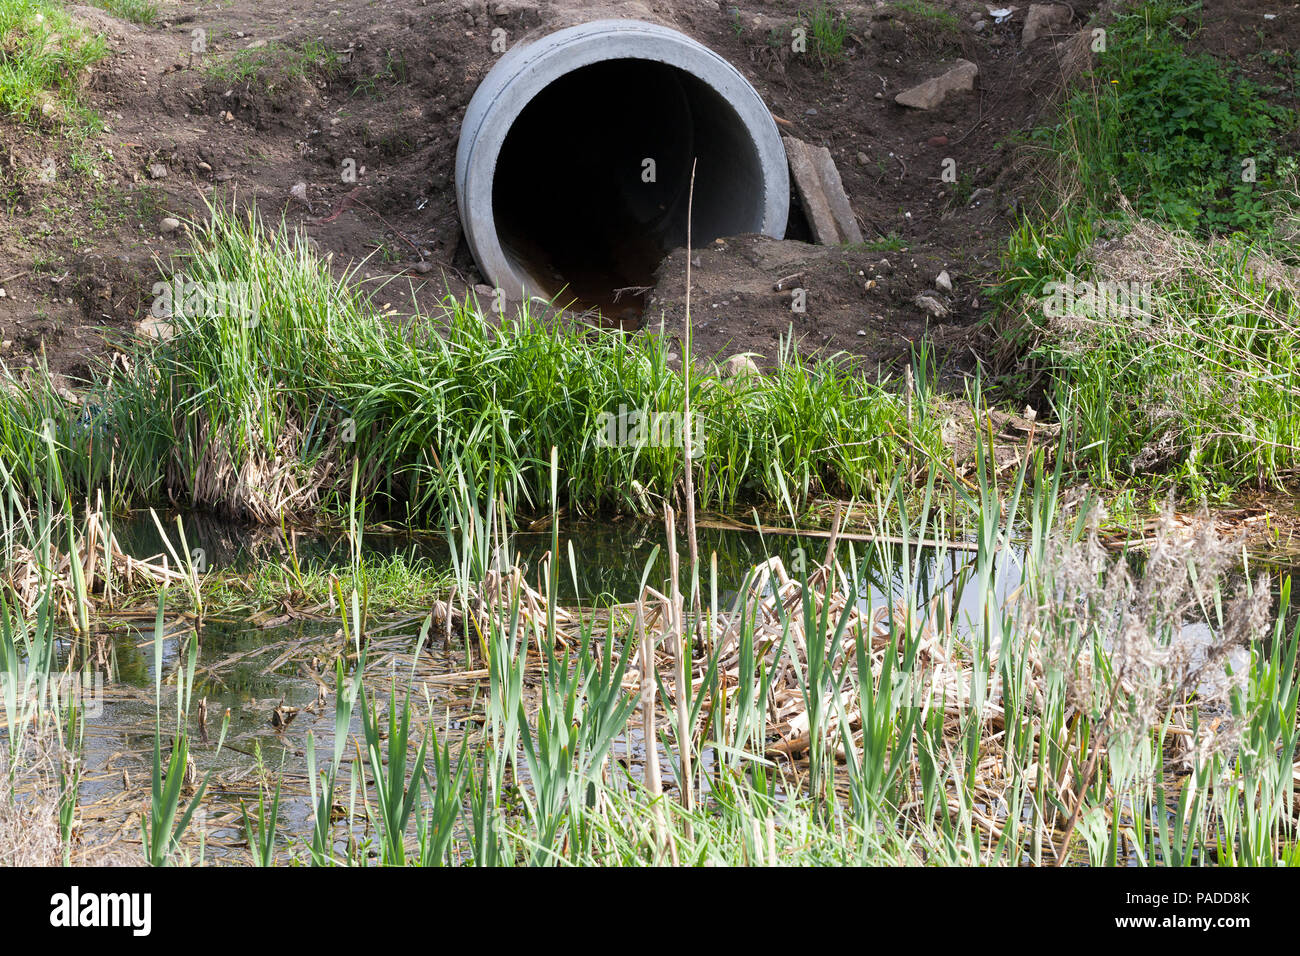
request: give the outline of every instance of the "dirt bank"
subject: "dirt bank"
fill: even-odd
[[[1097,4],[1076,2],[1070,22],[1023,46],[1024,10],[997,24],[982,4],[955,0],[838,4],[849,25],[842,58],[829,63],[791,51],[788,39],[804,5],[794,0],[578,4],[570,0],[313,2],[236,0],[230,3],[164,2],[156,25],[139,28],[92,8],[75,8],[115,51],[91,76],[86,99],[105,125],[93,134],[0,125],[0,287],[0,359],[12,367],[35,363],[42,349],[55,372],[78,377],[147,311],[158,259],[183,246],[183,229],[164,234],[163,219],[198,214],[204,201],[232,197],[305,232],[340,269],[369,256],[360,276],[373,286],[396,277],[381,295],[400,311],[482,283],[461,238],[454,193],[453,159],[465,105],[496,57],[493,30],[503,29],[509,40],[589,16],[639,16],[672,25],[723,54],[755,84],[786,132],[831,149],[866,240],[861,246],[831,248],[742,238],[695,252],[696,345],[707,353],[755,352],[770,358],[791,327],[803,351],[846,351],[870,363],[889,363],[927,331],[941,352],[966,353],[963,331],[979,315],[1000,244],[1036,185],[1014,163],[1012,145],[1041,118],[1069,65],[1067,39],[1081,28]],[[1295,48],[1295,15],[1265,20],[1261,3],[1209,3],[1200,44],[1238,60],[1262,50]],[[980,67],[974,91],[953,94],[934,110],[910,110],[894,103],[895,94],[939,73],[959,57]],[[685,254],[664,261],[633,325],[680,324]],[[805,311],[791,311],[790,276],[808,291]],[[947,271],[952,289],[936,288],[937,274]],[[797,210],[790,235],[805,238]],[[916,302],[927,291],[938,308]],[[946,160],[957,176],[943,181]]]

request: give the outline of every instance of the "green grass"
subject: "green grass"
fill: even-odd
[[[276,564],[263,562],[246,574],[217,578],[211,581],[203,600],[206,607],[217,612],[237,608],[278,609],[285,600],[298,607],[327,604],[331,600],[336,583],[346,593],[355,590],[365,595],[370,608],[374,613],[426,609],[445,595],[451,582],[451,573],[427,560],[397,553],[386,556],[363,555],[356,564],[302,568],[293,557]]]
[[[666,415],[681,409],[683,381],[669,364],[669,344],[652,337],[597,331],[583,324],[522,314],[494,326],[464,303],[447,302],[441,315],[415,317],[404,326],[380,312],[349,275],[339,282],[303,243],[257,221],[217,214],[198,234],[194,250],[180,270],[201,289],[229,282],[256,291],[261,306],[255,323],[234,314],[175,316],[176,338],[135,354],[130,375],[104,372],[84,406],[71,409],[48,390],[15,387],[0,394],[0,445],[23,484],[40,468],[37,432],[46,418],[54,422],[71,482],[80,492],[108,484],[122,503],[150,503],[172,496],[192,506],[276,522],[284,501],[297,513],[345,510],[352,459],[359,461],[361,492],[376,507],[412,522],[436,519],[454,485],[443,463],[457,458],[476,487],[485,487],[490,473],[511,510],[533,510],[546,500],[547,464],[553,446],[566,464],[562,490],[566,505],[580,511],[639,509],[645,499],[672,493],[683,462],[680,441],[606,446],[603,414],[617,415],[622,408]],[[695,457],[700,507],[723,508],[750,501],[805,501],[822,493],[865,494],[900,460],[920,464],[940,447],[940,424],[926,410],[836,362],[806,363],[788,345],[779,367],[761,376],[725,381],[714,371],[691,376],[692,403],[705,444]]]
[[[25,122],[41,119],[62,119],[74,110],[89,67],[109,54],[104,40],[76,24],[60,5],[41,0],[0,0],[0,115]]]
[[[153,0],[97,0],[96,5],[124,20],[144,26],[151,26],[158,20],[160,13],[159,4]]]
[[[846,17],[840,14],[831,6],[825,3],[820,3],[811,9],[800,13],[800,18],[805,22],[810,33],[810,49],[824,70],[843,60],[846,55],[844,44],[848,37],[849,25]]]
[[[1173,274],[1152,283],[1156,308],[1150,318],[1108,314],[1079,305],[1072,314],[1055,319],[1043,315],[1047,276],[1097,282],[1107,278],[1085,251],[1094,234],[1090,227],[1057,230],[1022,226],[1008,250],[1009,285],[1027,298],[1023,323],[1015,326],[1025,346],[1023,363],[1049,379],[1043,386],[1055,398],[1057,418],[1064,423],[1075,469],[1109,487],[1136,479],[1177,486],[1187,494],[1222,499],[1237,487],[1286,487],[1300,472],[1300,300],[1275,278],[1280,266],[1267,244],[1238,238],[1210,245],[1147,225],[1129,232],[1124,241],[1139,256],[1145,249],[1159,269]]]
[[[1075,196],[1072,201],[1095,210],[1118,210],[1118,195],[1128,200],[1137,214],[1204,237],[1235,232],[1260,233],[1268,227],[1286,194],[1278,191],[1296,167],[1278,144],[1298,124],[1294,111],[1271,105],[1258,85],[1235,74],[1233,67],[1208,55],[1190,53],[1170,20],[1186,6],[1162,2],[1142,5],[1107,27],[1105,52],[1101,53],[1096,71],[1065,101],[1059,124],[1040,129],[1035,138],[1061,157],[1066,167],[1061,174]]]
[[[998,353],[1003,394],[1053,408],[1067,438],[1073,473],[1106,487],[1138,484],[1221,500],[1240,487],[1288,486],[1300,473],[1300,369],[1293,357],[1300,346],[1294,286],[1280,278],[1295,254],[1282,225],[1295,214],[1294,161],[1283,158],[1279,143],[1296,125],[1295,113],[1269,105],[1261,88],[1235,76],[1232,65],[1186,51],[1181,18],[1198,6],[1157,2],[1133,6],[1107,27],[1106,48],[1094,73],[1084,78],[1064,101],[1058,123],[1038,130],[1030,144],[1046,145],[1057,166],[1038,213],[1022,222],[1008,239],[994,295]],[[1053,283],[1147,281],[1154,297],[1150,316],[1134,316],[1081,306],[1054,318],[1044,314]],[[1242,182],[1242,159],[1254,161],[1255,182]]]
[[[234,84],[255,82],[274,83],[284,79],[317,80],[328,81],[337,75],[342,63],[340,55],[320,41],[312,40],[296,46],[273,42],[256,49],[238,50],[214,61],[206,69],[206,74],[216,82]],[[386,70],[391,71],[395,68],[391,60]],[[404,60],[400,68],[405,69]]]
[[[954,13],[926,0],[899,0],[894,6],[895,10],[914,23],[922,24],[939,31],[952,34],[960,32],[960,22]]]
[[[892,232],[887,235],[849,246],[854,251],[877,252],[896,252],[904,250],[908,242],[896,232]]]

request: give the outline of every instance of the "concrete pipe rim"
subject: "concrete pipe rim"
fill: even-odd
[[[615,61],[646,61],[668,66],[705,85],[730,108],[753,147],[762,181],[761,196],[753,199],[758,213],[749,232],[783,238],[789,212],[789,175],[783,142],[771,112],[751,83],[727,59],[683,33],[661,25],[635,20],[596,20],[562,29],[509,49],[492,68],[472,96],[460,132],[455,171],[458,209],[468,248],[484,277],[511,298],[551,300],[554,296],[505,250],[497,231],[493,189],[502,149],[512,128],[535,98],[559,79],[593,65]]]

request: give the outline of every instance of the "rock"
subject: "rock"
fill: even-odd
[[[432,264],[426,260],[420,260],[411,267],[417,272],[424,274],[430,272],[433,268]]]
[[[972,29],[976,32],[981,32],[987,27],[987,22],[981,18],[974,21]]]
[[[174,217],[165,217],[159,223],[159,229],[162,235],[169,235],[177,231],[181,225],[180,221]]]
[[[978,65],[963,59],[956,61],[954,66],[940,76],[933,78],[897,95],[894,101],[903,106],[916,109],[929,110],[938,107],[950,93],[974,90],[974,80],[978,75]]]
[[[913,299],[914,304],[935,318],[941,318],[947,315],[949,311],[948,307],[938,298],[936,294],[927,292],[919,294]]]
[[[940,291],[946,293],[951,293],[953,289],[951,278],[948,272],[944,270],[935,278],[935,287]]]
[[[794,137],[783,136],[790,169],[815,239],[822,244],[862,243],[863,239],[837,169],[827,147],[814,147]]]
[[[174,335],[174,328],[170,322],[165,319],[158,318],[151,315],[147,316],[136,324],[136,332],[146,338],[154,338],[164,341],[171,339]]]
[[[309,197],[307,184],[304,182],[299,182],[290,188],[289,193],[290,197],[307,207],[309,213],[314,213]]]
[[[1022,46],[1028,46],[1041,37],[1063,31],[1071,21],[1073,14],[1070,7],[1062,4],[1030,4],[1022,34]]]
[[[857,151],[856,157],[858,164],[864,166],[869,164],[869,157],[864,151]]]
[[[166,165],[161,163],[153,163],[148,168],[149,175],[153,179],[161,179],[168,177],[168,169]]]
[[[53,94],[45,90],[38,90],[33,96],[33,101],[39,108],[43,117],[53,119],[63,117],[63,108]]]
[[[968,205],[973,206],[994,195],[993,190],[986,187],[982,187],[975,190],[971,195]]]
[[[737,354],[728,358],[723,364],[720,371],[720,377],[724,379],[740,378],[753,375],[761,375],[760,369],[748,354]]]
[[[7,294],[4,288],[0,286],[0,298],[4,298],[8,295]]]

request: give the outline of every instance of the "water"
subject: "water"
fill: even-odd
[[[312,809],[307,793],[306,740],[312,734],[322,765],[332,751],[334,678],[329,662],[348,649],[336,615],[265,629],[243,620],[208,619],[202,628],[190,714],[194,756],[200,775],[211,774],[204,814],[197,822],[210,858],[246,861],[241,809],[283,778],[282,831],[302,839],[311,831]],[[137,812],[146,802],[155,726],[153,609],[145,609],[137,619],[108,624],[98,633],[111,647],[113,680],[104,688],[101,712],[87,714],[82,798],[83,818],[102,834],[131,824],[127,808]],[[597,605],[635,600],[643,578],[662,590],[668,571],[661,525],[630,522],[561,525],[559,537],[562,560],[558,586],[561,605]],[[980,588],[964,586],[975,576],[975,552],[961,549],[910,551],[894,545],[842,541],[836,555],[845,568],[855,567],[857,595],[863,608],[877,609],[904,601],[923,613],[932,596],[949,595],[958,638],[977,626]],[[477,730],[469,719],[475,683],[457,676],[482,664],[466,658],[465,649],[435,640],[412,662],[422,612],[372,630],[368,685],[385,708],[390,677],[401,691],[411,685],[420,710],[441,713],[445,740]],[[715,566],[720,604],[730,608],[750,569],[775,555],[796,575],[802,562],[821,563],[826,540],[703,527],[699,536],[705,604],[710,600],[709,570]],[[182,517],[189,548],[199,550],[209,569],[239,574],[288,556],[290,544],[279,532],[233,525],[196,514]],[[184,663],[194,633],[169,613],[162,658],[164,688],[161,714],[165,760],[176,719],[176,672]],[[451,554],[443,537],[370,530],[363,536],[362,553],[376,558],[401,554],[449,567]],[[296,536],[292,544],[303,569],[334,567],[348,562],[352,546],[343,532],[315,532]],[[151,519],[145,517],[118,524],[116,530],[124,550],[146,559],[166,550]],[[530,580],[536,583],[538,563],[553,544],[550,531],[515,533],[510,542]],[[1021,580],[1022,555],[1008,548],[993,562],[993,589],[996,601],[1006,601]],[[637,725],[614,749],[639,764],[645,753]],[[295,718],[284,728],[273,727],[272,715],[278,705],[298,709]],[[207,741],[199,740],[194,714],[201,699],[207,706]],[[1213,637],[1207,627],[1192,625],[1183,636],[1203,645]],[[226,712],[230,722],[220,754],[216,746]],[[351,834],[364,839],[366,822],[354,818]],[[686,569],[686,542],[679,537],[680,560]],[[348,735],[363,736],[355,715]],[[328,700],[316,706],[322,679]],[[337,800],[347,801],[347,782]]]

